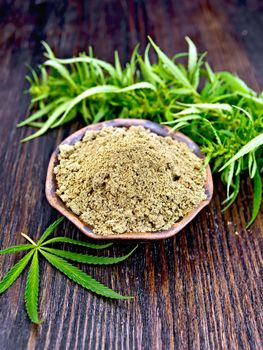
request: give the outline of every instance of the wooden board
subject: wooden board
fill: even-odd
[[[149,244],[142,244],[131,258],[123,264],[113,267],[84,267],[85,271],[118,291],[136,296],[134,301],[110,301],[93,295],[72,283],[46,263],[41,261],[41,276],[40,315],[46,321],[38,328],[30,323],[25,312],[23,298],[25,276],[19,279],[9,291],[0,297],[0,349],[211,349],[262,349],[263,332],[262,287],[262,242],[263,220],[262,211],[249,231],[245,231],[245,224],[251,215],[252,187],[249,181],[242,179],[240,196],[235,204],[223,214],[220,210],[226,192],[219,179],[215,177],[215,193],[212,201],[190,225],[174,238]],[[0,8],[0,102],[0,248],[24,242],[19,232],[25,232],[37,239],[44,228],[59,215],[50,207],[45,199],[44,186],[49,158],[57,143],[84,124],[80,122],[53,131],[42,137],[22,145],[18,141],[33,131],[25,128],[16,129],[17,122],[23,119],[27,111],[29,98],[23,91],[27,86],[24,77],[27,72],[25,62],[35,67],[43,59],[41,40],[46,40],[60,56],[71,56],[93,44],[97,56],[111,60],[115,49],[119,49],[122,62],[126,61],[137,40],[145,47],[147,34],[151,35],[169,55],[187,49],[183,37],[188,34],[196,43],[200,50],[209,50],[209,60],[215,69],[229,70],[237,73],[256,89],[262,88],[263,78],[263,10],[261,1],[240,2],[218,1],[169,1],[160,0],[152,1],[18,1],[1,1]],[[21,254],[0,257],[0,278],[17,261]],[[83,235],[66,220],[61,227],[61,234],[80,239]],[[131,246],[117,245],[106,253],[121,254],[128,251]]]

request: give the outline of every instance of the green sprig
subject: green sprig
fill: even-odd
[[[50,129],[61,126],[81,116],[86,124],[117,118],[145,118],[160,123],[167,123],[176,130],[181,130],[198,144],[209,162],[214,173],[220,173],[222,181],[227,185],[227,197],[224,203],[227,207],[233,203],[238,194],[241,175],[250,177],[254,181],[253,220],[248,221],[250,225],[259,212],[262,196],[260,190],[262,186],[260,176],[263,170],[263,92],[258,94],[241,79],[230,72],[214,72],[206,59],[206,54],[199,54],[193,42],[187,36],[188,53],[178,53],[171,59],[150,39],[143,56],[139,54],[137,45],[128,63],[123,67],[120,62],[118,53],[115,53],[115,65],[95,58],[91,49],[88,54],[82,53],[77,57],[66,59],[58,59],[48,45],[44,43],[46,60],[40,67],[38,75],[34,70],[28,78],[30,84],[29,91],[31,95],[31,115],[17,126],[33,126],[40,129],[34,134],[27,137],[22,141],[27,141],[42,135]],[[149,57],[150,49],[154,50],[157,56],[157,62],[151,62]]]
[[[47,245],[60,242],[70,244],[82,246],[87,248],[99,250],[110,247],[113,243],[101,244],[94,244],[65,237],[57,237],[46,240],[63,220],[63,216],[49,226],[44,232],[36,244],[30,237],[23,233],[22,236],[32,244],[23,244],[0,250],[0,255],[29,250],[29,252],[17,263],[10,269],[0,282],[0,295],[4,292],[14,283],[31,261],[31,264],[28,273],[25,290],[25,304],[27,313],[31,321],[36,324],[39,324],[43,321],[39,319],[38,310],[38,305],[40,277],[39,272],[39,254],[47,260],[54,267],[73,281],[88,290],[105,297],[116,299],[130,299],[130,296],[124,296],[112,290],[85,273],[80,269],[66,261],[71,260],[81,263],[97,265],[109,265],[118,263],[127,259],[135,250],[137,246],[129,253],[120,257],[102,257],[71,252],[47,247]]]

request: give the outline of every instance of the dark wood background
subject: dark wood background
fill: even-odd
[[[0,299],[0,349],[224,349],[262,349],[263,334],[262,287],[262,236],[263,222],[262,211],[249,231],[245,231],[245,224],[251,215],[252,189],[251,183],[244,178],[237,202],[223,215],[220,210],[226,192],[219,180],[215,177],[215,193],[211,204],[184,230],[174,238],[149,244],[142,244],[137,251],[126,263],[113,267],[84,267],[85,271],[118,291],[136,296],[134,301],[110,301],[93,295],[72,283],[46,263],[41,262],[41,276],[40,315],[46,321],[38,328],[30,323],[25,312],[23,298],[25,274]],[[71,56],[93,44],[96,54],[102,58],[112,60],[114,50],[118,48],[123,63],[127,60],[132,49],[139,40],[145,48],[147,33],[170,55],[187,48],[183,37],[188,34],[196,43],[200,50],[209,50],[209,61],[215,69],[224,69],[237,73],[257,90],[263,87],[263,1],[182,0],[124,1],[26,1],[1,1],[0,16],[0,242],[1,248],[24,242],[19,232],[24,231],[37,239],[41,231],[59,215],[50,207],[45,199],[44,185],[48,161],[52,151],[61,140],[81,126],[80,122],[49,133],[43,137],[22,145],[18,141],[33,131],[26,128],[16,130],[16,124],[25,117],[30,99],[23,92],[27,87],[24,77],[27,72],[25,62],[35,67],[43,60],[41,40],[46,40],[59,56]],[[18,260],[21,254],[0,257],[0,278]],[[81,233],[66,220],[59,232],[70,237],[82,238]],[[122,254],[131,248],[119,245],[110,250],[111,254]]]

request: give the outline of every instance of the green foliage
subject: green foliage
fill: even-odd
[[[64,219],[64,217],[60,217],[60,218],[53,222],[43,233],[40,238],[38,242],[38,245],[41,245],[54,231],[57,227]]]
[[[98,265],[106,265],[115,264],[121,262],[125,260],[134,252],[137,247],[137,245],[133,250],[126,255],[119,257],[101,257],[84,254],[81,254],[69,251],[61,250],[50,248],[43,247],[42,250],[46,251],[55,255],[71,260],[82,263]]]
[[[83,272],[83,271],[72,265],[62,258],[49,253],[46,251],[40,250],[43,255],[48,261],[52,265],[72,280],[83,287],[97,294],[107,297],[117,299],[130,299],[130,297],[123,296],[115,292],[94,279],[90,276]]]
[[[31,264],[28,274],[25,290],[25,303],[27,312],[29,317],[33,323],[39,324],[42,322],[39,320],[38,313],[38,306],[39,284],[39,269],[38,250],[35,250],[34,253]]]
[[[12,246],[2,250],[0,250],[0,255],[8,254],[22,251],[28,250],[33,248],[34,246],[31,244],[20,244],[22,245]]]
[[[44,43],[46,60],[40,67],[38,76],[34,70],[28,80],[30,84],[31,104],[32,115],[17,126],[31,125],[40,128],[37,132],[22,141],[26,141],[44,134],[49,129],[60,126],[76,118],[82,117],[87,124],[115,118],[145,118],[161,123],[167,123],[176,130],[181,130],[200,145],[202,151],[206,156],[206,161],[210,163],[214,173],[219,172],[222,180],[227,186],[227,197],[225,203],[227,207],[238,194],[240,176],[244,175],[254,179],[256,172],[263,173],[263,93],[258,94],[237,76],[228,72],[214,72],[205,58],[206,54],[199,54],[193,42],[187,36],[186,40],[189,48],[188,53],[178,53],[171,59],[149,38],[150,43],[146,47],[144,55],[140,55],[136,46],[129,62],[123,68],[120,63],[118,53],[115,53],[115,65],[95,58],[91,49],[88,55],[84,53],[69,59],[58,59],[46,43]],[[150,62],[149,53],[151,48],[157,53],[157,62]],[[253,206],[259,210],[260,205]],[[260,186],[254,186],[256,191]],[[260,193],[255,193],[257,199]],[[184,65],[183,59],[187,59]]]
[[[125,260],[135,251],[136,247],[126,255],[119,257],[102,257],[77,253],[66,251],[59,249],[48,248],[46,245],[58,242],[82,246],[87,248],[99,250],[110,247],[113,243],[101,244],[100,245],[72,239],[65,237],[58,237],[46,240],[54,231],[64,218],[62,217],[53,223],[46,229],[37,243],[25,234],[20,234],[33,244],[22,244],[19,246],[13,246],[0,251],[0,255],[31,249],[20,261],[11,268],[0,282],[0,294],[4,292],[13,284],[31,260],[31,263],[28,274],[25,290],[25,303],[27,312],[30,319],[33,323],[38,324],[42,322],[39,318],[38,313],[39,281],[39,253],[53,266],[69,278],[86,289],[105,297],[116,299],[129,299],[133,297],[121,295],[102,284],[78,268],[69,263],[66,259],[88,264],[99,265],[109,265],[121,262]]]
[[[11,268],[0,282],[0,294],[7,290],[17,279],[23,271],[30,260],[33,254],[33,251],[31,251],[26,255],[16,264]]]
[[[253,223],[257,216],[258,212],[259,212],[262,199],[262,182],[260,174],[258,169],[257,168],[254,178],[254,194],[253,203],[252,216],[247,226],[248,227]]]
[[[56,237],[44,242],[43,242],[42,246],[44,246],[51,243],[67,243],[75,245],[77,245],[92,249],[98,250],[108,248],[114,244],[112,243],[100,244],[96,244],[82,241],[76,240],[66,237]]]

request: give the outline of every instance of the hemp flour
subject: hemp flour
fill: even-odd
[[[93,226],[95,233],[102,235],[121,234],[125,232],[141,232],[162,230],[167,229],[193,209],[206,197],[204,192],[205,170],[201,170],[202,162],[184,143],[177,142],[170,137],[162,137],[140,126],[133,126],[128,129],[117,127],[105,127],[99,131],[88,131],[82,140],[73,145],[61,145],[58,157],[59,163],[54,170],[57,182],[57,194],[67,206],[87,224]]]

